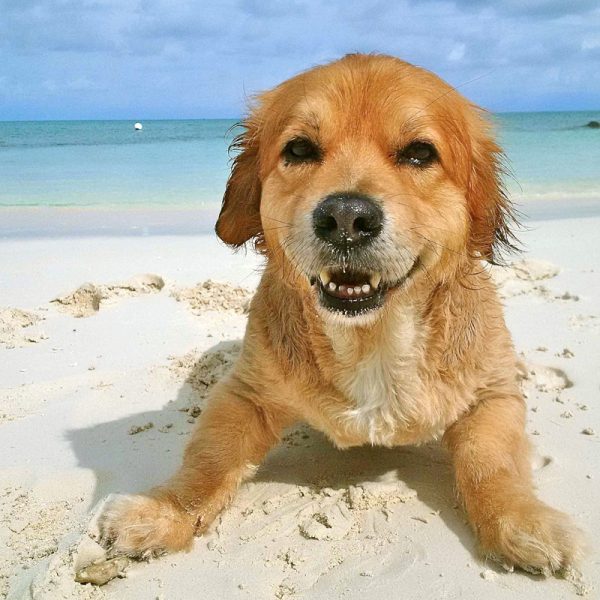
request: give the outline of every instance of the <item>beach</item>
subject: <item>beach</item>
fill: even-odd
[[[584,1],[288,2],[0,0],[0,600],[600,600],[600,3]]]
[[[285,434],[281,444],[270,453],[254,479],[243,484],[232,505],[195,544],[191,552],[125,565],[123,574],[101,587],[75,582],[75,573],[96,555],[94,519],[107,495],[142,491],[171,475],[212,385],[228,370],[238,354],[247,318],[248,300],[260,277],[261,259],[249,251],[233,253],[209,233],[179,231],[177,236],[152,228],[103,235],[91,226],[77,236],[67,230],[44,236],[34,230],[0,238],[2,281],[0,305],[0,429],[3,449],[0,455],[0,595],[9,598],[188,599],[192,597],[229,598],[502,598],[555,599],[597,596],[600,585],[599,558],[593,543],[600,533],[600,516],[596,507],[600,491],[600,371],[600,253],[597,242],[600,220],[596,207],[574,218],[568,209],[550,208],[528,219],[521,237],[525,250],[507,269],[494,269],[515,345],[525,366],[522,385],[528,402],[528,431],[534,446],[535,482],[542,500],[571,514],[591,544],[580,570],[560,579],[504,570],[502,566],[479,557],[471,530],[455,496],[449,459],[439,444],[391,449],[368,447],[339,451],[319,433],[300,424]]]
[[[572,515],[591,545],[581,569],[553,578],[506,570],[499,564],[482,558],[455,493],[449,457],[439,443],[395,449],[364,447],[340,452],[321,434],[301,424],[288,431],[251,481],[244,483],[232,505],[195,544],[191,552],[142,562],[102,563],[104,586],[81,583],[94,562],[105,558],[97,540],[97,519],[104,503],[115,495],[140,492],[165,480],[179,464],[186,441],[213,385],[228,372],[240,351],[250,298],[260,279],[263,260],[249,250],[230,251],[212,233],[229,168],[227,150],[235,120],[145,121],[143,132],[135,132],[127,121],[0,122],[0,263],[2,267],[0,291],[0,596],[12,599],[138,599],[187,600],[192,597],[231,598],[528,598],[539,600],[599,595],[600,569],[594,541],[600,532],[600,517],[594,507],[599,494],[600,395],[600,253],[597,242],[600,220],[597,133],[581,127],[594,113],[516,113],[494,117],[511,162],[504,182],[521,212],[523,253],[513,256],[508,267],[491,269],[506,307],[506,319],[521,361],[536,484],[542,499]]]

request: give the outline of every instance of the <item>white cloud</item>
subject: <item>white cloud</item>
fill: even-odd
[[[584,51],[596,50],[600,48],[600,36],[595,38],[588,38],[583,40],[581,44],[581,49]]]
[[[466,46],[463,42],[454,46],[448,55],[448,60],[451,62],[456,62],[460,61],[464,58],[466,50]]]
[[[84,76],[81,76],[71,80],[67,81],[64,87],[70,90],[77,91],[88,91],[99,90],[103,88],[98,82],[90,80],[90,79]]]

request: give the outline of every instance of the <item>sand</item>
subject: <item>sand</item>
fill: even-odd
[[[593,545],[580,571],[563,580],[507,571],[478,557],[473,536],[456,501],[448,457],[436,442],[417,448],[336,450],[322,435],[301,424],[285,433],[282,443],[270,453],[254,479],[244,484],[232,505],[187,554],[170,555],[144,563],[125,561],[93,564],[106,558],[97,542],[96,517],[109,494],[136,493],[165,479],[178,464],[184,445],[213,385],[226,373],[239,353],[249,298],[258,281],[259,257],[231,253],[210,236],[126,238],[68,238],[0,241],[4,286],[0,294],[0,498],[0,598],[82,599],[297,598],[415,598],[558,599],[600,595],[599,558],[592,541],[600,534],[600,515],[596,507],[600,492],[600,369],[600,255],[596,239],[600,218],[535,221],[523,237],[529,252],[505,269],[494,269],[522,365],[522,384],[529,406],[528,430],[537,449],[532,461],[541,498],[572,514]]]
[[[37,332],[33,326],[43,319],[40,315],[34,312],[13,308],[0,308],[0,344],[7,348],[12,348],[32,343],[37,343],[45,338],[44,334]]]
[[[198,284],[192,287],[185,288],[176,288],[172,290],[171,295],[177,300],[186,303],[195,315],[209,310],[230,311],[242,313],[248,313],[250,302],[254,291],[246,288],[232,286],[226,283],[215,282],[209,279]]]
[[[125,296],[134,296],[142,294],[159,292],[165,285],[163,279],[159,276],[151,274],[140,274],[122,282],[107,284],[84,283],[75,290],[58,296],[50,302],[57,305],[59,309],[70,314],[74,317],[78,318],[91,316],[100,310],[100,307]]]

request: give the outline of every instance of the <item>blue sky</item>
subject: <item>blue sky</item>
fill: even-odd
[[[600,109],[600,8],[597,0],[364,0],[333,1],[301,0],[231,0],[215,1],[165,0],[0,0],[0,120],[20,119],[236,117],[243,113],[247,95],[267,88],[304,69],[354,51],[390,53],[434,70],[478,103],[493,111]]]

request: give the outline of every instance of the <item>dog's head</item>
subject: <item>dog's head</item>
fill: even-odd
[[[499,150],[480,111],[434,74],[389,56],[350,55],[338,61],[303,73],[260,96],[234,145],[238,150],[216,229],[222,241],[237,247],[252,239],[298,285],[312,286],[316,303],[324,317],[335,315],[348,324],[366,321],[358,315],[373,316],[395,295],[425,277],[435,284],[457,274],[466,261],[482,258],[493,261],[510,240],[510,207],[499,182]]]

